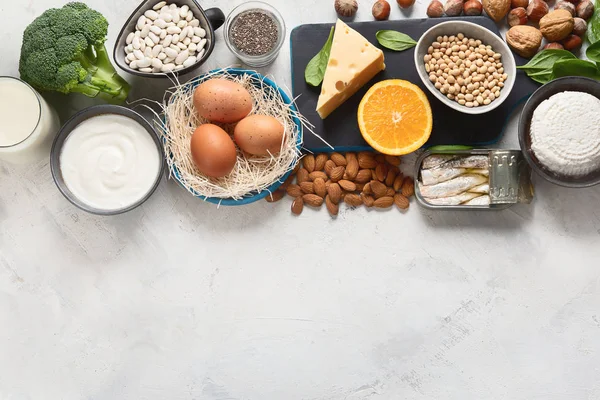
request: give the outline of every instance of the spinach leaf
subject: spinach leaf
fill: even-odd
[[[592,44],[588,47],[586,51],[586,55],[589,60],[597,63],[600,62],[600,41],[599,41]]]
[[[516,67],[518,69],[523,70],[530,78],[536,82],[543,84],[547,83],[553,79],[553,67],[556,62],[563,60],[577,60],[577,57],[570,52],[565,50],[555,49],[551,49],[547,50],[544,50],[538,53],[525,65]]]
[[[593,44],[600,41],[600,0],[595,1],[595,12],[591,18],[588,22],[587,37],[589,43]]]
[[[553,69],[552,79],[568,76],[579,76],[588,77],[593,79],[600,80],[600,72],[595,64],[589,61],[575,59],[577,60],[562,60],[555,63]]]
[[[407,35],[403,33],[397,31],[389,30],[381,30],[376,33],[376,37],[380,45],[389,49],[396,51],[403,51],[411,48],[416,46],[417,42]]]
[[[327,41],[319,53],[312,58],[307,65],[305,71],[305,80],[309,85],[317,87],[322,83],[327,66],[333,42],[334,31],[334,27],[332,27]]]

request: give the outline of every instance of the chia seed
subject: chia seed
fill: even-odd
[[[260,56],[269,53],[275,46],[279,37],[279,29],[278,24],[274,18],[269,14],[259,10],[249,10],[236,17],[230,29],[230,33],[233,45],[242,53],[252,56]]]

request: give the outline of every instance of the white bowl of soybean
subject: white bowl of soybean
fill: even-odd
[[[514,85],[516,77],[516,65],[514,57],[511,50],[501,37],[489,30],[479,25],[470,22],[462,21],[448,21],[436,25],[431,28],[422,35],[416,46],[414,54],[415,65],[419,75],[424,84],[433,95],[442,102],[449,107],[460,112],[468,114],[482,114],[493,110],[502,104],[509,95]],[[468,107],[448,98],[446,95],[441,93],[430,79],[425,67],[424,57],[428,52],[428,48],[441,36],[455,36],[460,33],[471,39],[480,40],[483,44],[491,46],[493,51],[501,54],[501,58],[502,66],[508,77],[500,91],[500,96],[486,105],[482,105],[475,107]]]

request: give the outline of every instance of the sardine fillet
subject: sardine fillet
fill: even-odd
[[[469,192],[474,193],[485,194],[489,194],[489,184],[487,183],[481,185],[473,187],[474,188],[469,189]]]
[[[470,193],[466,192],[468,193],[463,193],[456,196],[440,198],[427,198],[426,201],[433,205],[445,205],[450,206],[459,205],[469,201],[470,201],[480,195],[474,193]]]
[[[423,197],[430,198],[438,198],[455,196],[483,183],[487,182],[487,178],[483,176],[474,174],[465,174],[451,180],[433,185],[429,186],[422,185],[422,183],[419,183],[419,188]]]
[[[432,185],[450,180],[465,173],[467,169],[459,168],[432,168],[434,169],[421,170],[421,179],[424,185]]]
[[[456,158],[456,156],[448,155],[443,155],[435,154],[430,156],[429,156],[423,160],[423,162],[421,166],[422,169],[428,169],[433,168],[445,163],[446,162],[455,158]]]
[[[476,156],[471,156],[449,161],[443,164],[442,167],[446,168],[447,167],[457,168],[478,169],[489,168],[489,156],[478,155]]]

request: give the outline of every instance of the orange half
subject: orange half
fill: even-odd
[[[358,124],[363,137],[369,145],[379,152],[390,155],[404,155],[415,151],[425,144],[430,136],[433,124],[431,107],[426,96],[419,87],[406,80],[384,80],[372,86],[362,99],[358,109]]]

